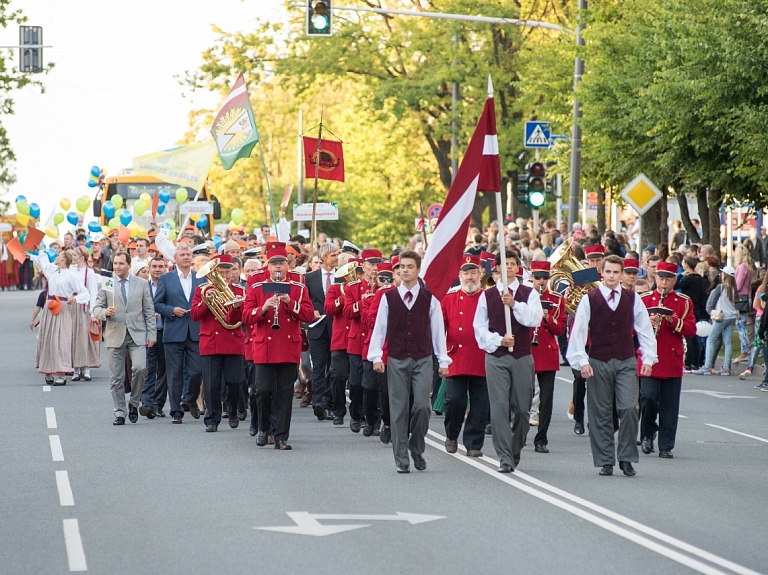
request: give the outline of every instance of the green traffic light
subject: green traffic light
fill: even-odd
[[[545,195],[540,191],[531,191],[528,195],[528,203],[531,208],[537,209],[541,207],[545,202]]]
[[[315,29],[319,31],[325,30],[328,26],[328,20],[326,16],[318,14],[315,14],[312,18],[312,24]]]

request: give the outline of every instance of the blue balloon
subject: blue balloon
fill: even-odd
[[[45,253],[48,257],[50,262],[53,263],[58,255],[55,249],[50,248],[45,251]]]
[[[159,203],[157,207],[157,213],[158,215],[163,214],[164,210],[165,210],[166,204],[162,203]]]
[[[100,177],[101,171],[99,167],[97,166],[93,166],[90,171],[90,174],[95,177],[97,178]]]
[[[18,203],[20,201],[26,201],[26,197],[24,195],[21,195],[17,196],[14,203]]]
[[[38,219],[40,215],[40,207],[35,203],[33,203],[29,205],[29,216],[35,219]]]
[[[203,229],[207,226],[208,222],[208,218],[206,214],[201,214],[196,224],[199,229]]]
[[[164,204],[169,202],[170,198],[170,191],[164,188],[159,190],[158,195],[160,201]]]
[[[102,210],[104,214],[107,219],[111,219],[115,214],[116,208],[112,201],[107,200],[102,206]]]
[[[218,250],[221,244],[221,237],[217,235],[215,235],[211,238],[215,245],[215,248]]]
[[[78,223],[78,217],[77,213],[73,212],[70,211],[67,215],[67,221],[72,225],[77,225]]]
[[[123,210],[120,214],[120,221],[124,226],[128,226],[132,220],[132,216],[130,212],[127,210]]]
[[[98,233],[102,231],[102,227],[101,226],[98,222],[94,221],[88,223],[88,230],[94,233]]]
[[[99,182],[89,179],[88,184],[89,187],[93,188],[97,187],[98,183]]]

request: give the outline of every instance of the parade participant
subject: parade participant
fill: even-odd
[[[445,445],[447,453],[456,453],[462,424],[464,428],[462,440],[468,457],[481,457],[489,411],[488,391],[485,374],[485,352],[479,348],[474,335],[473,322],[482,291],[481,279],[482,275],[480,257],[464,253],[459,275],[460,285],[451,289],[442,300],[441,304],[446,333],[447,352],[452,361],[448,369],[446,384],[444,413],[445,417],[444,425],[446,436]],[[470,412],[466,415],[468,398]]]
[[[446,353],[445,332],[439,301],[419,281],[418,275],[422,259],[415,251],[405,250],[399,254],[401,283],[398,288],[387,291],[380,304],[368,356],[377,373],[384,373],[383,346],[386,339],[389,356],[387,370],[393,450],[398,473],[409,473],[409,449],[417,470],[422,471],[426,469],[426,462],[423,455],[430,414],[430,391],[432,376],[432,353],[437,356],[439,363],[439,375],[443,377],[447,375],[451,360]],[[410,439],[409,434],[409,401],[413,392],[413,406],[410,412]]]
[[[659,458],[672,458],[677,427],[684,361],[684,338],[696,336],[696,324],[692,301],[686,296],[674,291],[677,274],[677,265],[659,261],[656,273],[656,290],[641,297],[649,312],[651,324],[656,334],[657,350],[659,362],[654,365],[649,376],[640,377],[640,428],[642,453],[649,454],[654,451],[654,439],[658,431]],[[646,361],[639,356],[638,368]]]
[[[90,254],[86,247],[78,247],[72,250],[75,270],[80,280],[86,287],[90,295],[89,303],[83,305],[79,305],[74,308],[73,319],[74,326],[72,359],[74,371],[71,381],[78,381],[82,378],[86,381],[91,381],[91,368],[97,368],[101,367],[100,354],[100,327],[99,322],[92,314],[100,286],[97,274],[93,271],[88,263]],[[92,337],[92,332],[97,334],[96,338]]]
[[[588,382],[590,392],[587,400],[590,425],[590,442],[594,465],[601,468],[600,475],[612,476],[617,454],[615,449],[613,411],[615,404],[621,423],[618,434],[618,458],[621,471],[627,476],[637,475],[631,463],[639,461],[636,439],[638,432],[638,411],[637,407],[639,392],[633,330],[637,335],[643,360],[639,375],[646,377],[651,374],[651,367],[657,362],[656,343],[647,310],[639,296],[621,288],[620,281],[623,270],[623,259],[613,255],[605,258],[602,269],[603,279],[598,289],[594,289],[581,298],[574,321],[567,356],[569,362]],[[591,339],[589,351],[584,351],[588,333]]]
[[[197,278],[191,268],[192,258],[190,245],[180,242],[175,249],[175,257],[176,269],[160,276],[154,298],[155,310],[162,315],[164,327],[164,341],[170,409],[173,424],[181,424],[185,410],[189,410],[193,418],[199,419],[200,413],[197,402],[200,391],[201,375],[199,348],[199,324],[190,318],[189,313],[196,288],[205,280]],[[190,381],[185,397],[182,397],[184,386],[184,369]]]
[[[146,372],[146,349],[152,347],[156,338],[155,310],[148,282],[136,276],[130,276],[131,256],[124,252],[118,252],[113,258],[115,275],[112,282],[105,283],[99,292],[93,312],[98,319],[105,321],[107,326],[104,334],[105,342],[109,352],[110,387],[113,401],[115,419],[112,425],[125,425],[126,414],[132,424],[138,421],[138,409]],[[130,356],[131,366],[131,381],[129,406],[126,412],[125,385],[126,354]]]
[[[44,374],[46,383],[57,386],[66,385],[65,374],[73,372],[72,357],[72,339],[74,331],[74,311],[76,305],[90,305],[90,293],[76,273],[69,270],[74,260],[72,252],[68,250],[60,252],[52,264],[44,252],[32,257],[32,260],[48,281],[47,305],[42,310],[37,345],[36,366],[40,373]]]
[[[559,347],[557,338],[565,332],[567,317],[565,299],[558,294],[550,291],[547,287],[550,274],[550,263],[546,261],[533,261],[531,265],[533,289],[540,294],[543,316],[541,324],[533,330],[532,352],[539,389],[538,426],[534,442],[535,453],[549,453],[547,432],[551,421],[555,379],[560,364]]]
[[[382,444],[388,444],[391,440],[391,424],[386,372],[387,355],[386,341],[383,348],[382,362],[385,366],[385,371],[381,373],[373,370],[373,363],[367,360],[373,330],[381,300],[388,290],[395,286],[391,263],[378,263],[376,276],[378,284],[374,297],[362,299],[361,319],[366,328],[366,335],[363,345],[363,362],[364,370],[362,383],[364,391],[363,412],[365,419],[363,430],[363,435],[369,437],[373,435],[380,436]],[[377,430],[377,426],[380,421],[383,427],[381,431]]]
[[[343,419],[346,414],[346,398],[345,389],[349,373],[349,357],[347,351],[347,336],[349,329],[349,322],[344,313],[345,287],[356,277],[355,262],[348,253],[341,253],[338,257],[338,268],[335,274],[335,282],[328,288],[324,305],[324,313],[329,318],[333,318],[331,346],[330,383],[331,387],[333,424],[339,426],[344,424]],[[353,266],[347,266],[351,262]],[[345,270],[349,273],[344,275]]]
[[[242,314],[251,331],[251,352],[255,366],[255,400],[259,413],[257,445],[266,446],[273,406],[275,410],[275,449],[290,451],[291,447],[287,442],[289,436],[293,395],[293,385],[297,377],[302,345],[300,322],[312,321],[314,310],[306,287],[298,282],[284,282],[288,271],[285,243],[271,241],[267,246],[267,265],[269,276],[265,281],[251,285],[247,292]],[[281,282],[289,293],[270,291],[264,287],[274,282]]]
[[[226,307],[224,323],[210,309],[216,305],[216,288],[210,282],[197,287],[192,304],[190,314],[192,320],[200,323],[200,358],[206,409],[204,418],[205,432],[216,432],[222,417],[222,401],[220,380],[222,376],[227,389],[227,405],[228,423],[231,428],[237,428],[239,424],[237,405],[244,376],[244,334],[240,327],[241,317],[241,299]],[[224,278],[236,298],[244,298],[244,289],[230,283],[230,271],[233,267],[231,256],[225,254],[215,256],[219,263],[216,269]],[[219,307],[225,307],[219,303]]]
[[[634,291],[634,287],[635,283],[638,279],[639,265],[640,265],[638,260],[629,258],[624,258],[624,269],[621,282],[623,288],[630,291]]]
[[[534,387],[534,365],[531,353],[531,329],[541,324],[543,314],[538,293],[527,286],[521,284],[517,277],[520,261],[517,255],[509,250],[506,254],[507,278],[513,278],[505,294],[500,272],[495,273],[496,285],[486,289],[480,297],[473,321],[473,330],[479,347],[486,352],[485,365],[491,411],[493,445],[500,459],[499,473],[512,473],[520,460],[520,455],[529,427],[529,413]],[[512,334],[506,333],[504,305],[511,308]],[[500,268],[501,258],[499,253],[495,260],[496,270]]]
[[[350,430],[355,433],[359,432],[364,422],[363,405],[365,392],[362,385],[363,373],[363,343],[369,329],[361,323],[361,303],[364,298],[373,297],[377,285],[376,274],[376,265],[383,261],[381,251],[369,249],[362,252],[361,257],[364,276],[361,280],[348,283],[345,288],[344,314],[349,321],[348,325],[347,348],[350,366],[349,376],[350,422]]]
[[[335,245],[326,244],[320,247],[318,254],[322,262],[321,268],[306,274],[305,281],[315,311],[313,320],[309,325],[307,332],[312,369],[312,402],[314,413],[318,420],[333,420],[332,408],[333,404],[330,381],[331,348],[333,319],[325,314],[324,310],[327,292],[335,282],[335,273],[338,261],[338,251]]]
[[[156,330],[156,338],[155,345],[147,349],[147,369],[139,411],[140,415],[152,419],[156,417],[165,417],[163,410],[166,401],[167,389],[165,351],[163,343],[163,317],[155,310]],[[155,257],[150,261],[149,270],[150,274],[149,283],[150,290],[153,300],[158,288],[159,279],[167,270],[165,260],[160,257]]]
[[[143,263],[148,265],[152,258],[149,252],[149,247],[150,243],[148,239],[144,238],[138,238],[136,241],[136,256],[132,258],[132,274],[138,268],[139,264]]]

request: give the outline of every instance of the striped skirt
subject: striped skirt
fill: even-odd
[[[73,371],[72,356],[72,341],[74,330],[74,316],[76,306],[62,302],[62,309],[59,314],[53,315],[47,306],[43,307],[40,316],[40,325],[37,344],[37,353],[36,366],[40,373],[47,374],[67,373]]]
[[[100,341],[93,341],[90,336],[90,312],[84,309],[83,305],[76,305],[73,312],[74,322],[72,344],[72,358],[73,367],[77,368],[86,367],[96,368],[100,367]]]

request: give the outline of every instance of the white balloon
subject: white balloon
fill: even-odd
[[[697,330],[696,332],[698,337],[707,337],[710,335],[712,328],[712,324],[707,321],[702,320],[702,321],[697,322],[696,326]]]

